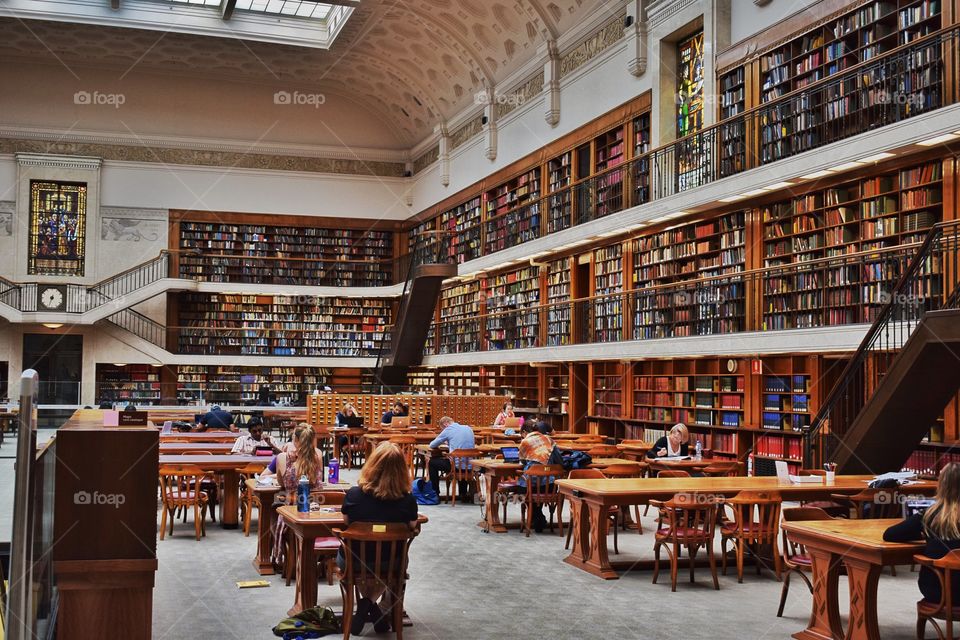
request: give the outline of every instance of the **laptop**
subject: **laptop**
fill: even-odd
[[[519,447],[502,447],[501,452],[505,463],[520,463],[519,454]]]
[[[935,503],[935,499],[925,498],[919,498],[915,499],[908,499],[903,502],[903,517],[907,518],[914,515],[922,515]]]
[[[402,428],[410,426],[410,416],[394,416],[391,421],[390,426],[394,428]]]
[[[520,427],[523,420],[523,418],[517,417],[511,418],[505,418],[504,422],[503,427],[508,428],[516,428]]]
[[[363,426],[363,418],[360,416],[344,416],[341,425],[351,428],[358,428]]]
[[[823,479],[819,476],[803,476],[793,475],[789,473],[788,463],[784,461],[778,460],[775,463],[776,473],[779,483],[786,484],[815,483],[823,483]]]

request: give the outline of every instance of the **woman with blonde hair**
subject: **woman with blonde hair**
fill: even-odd
[[[297,488],[300,477],[306,476],[310,483],[311,489],[321,487],[323,480],[323,461],[322,452],[316,449],[316,435],[311,425],[302,422],[294,431],[292,442],[285,445],[283,451],[277,457],[276,467],[279,485],[284,490],[291,491]]]
[[[417,503],[410,490],[410,480],[405,458],[399,448],[393,443],[383,442],[373,452],[363,466],[357,486],[350,488],[346,493],[342,508],[342,512],[347,525],[353,522],[406,523],[413,531],[418,525]],[[376,632],[385,632],[389,626],[389,621],[376,602],[383,594],[385,589],[380,583],[359,585],[361,597],[357,604],[357,611],[353,618],[351,633],[359,634],[368,620],[373,622]],[[343,570],[345,564],[342,550],[337,562]]]
[[[682,423],[677,423],[672,427],[667,435],[659,438],[647,452],[647,458],[682,456],[687,456],[689,453],[689,432],[686,426]]]
[[[902,522],[888,528],[884,533],[883,539],[888,542],[907,542],[925,540],[926,544],[923,555],[933,559],[943,558],[950,550],[960,549],[960,463],[950,463],[940,471],[936,500],[922,515],[918,514],[911,515]],[[927,567],[921,567],[917,583],[925,600],[937,605],[942,599],[942,587],[936,573]],[[953,572],[952,579],[953,607],[960,606],[960,574]]]

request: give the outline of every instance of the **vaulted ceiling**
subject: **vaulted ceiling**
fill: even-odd
[[[329,50],[180,33],[35,20],[0,19],[0,58],[83,64],[122,69],[129,73],[163,72],[277,85],[294,85],[344,97],[378,114],[405,144],[412,146],[427,136],[441,119],[446,120],[473,102],[475,94],[494,85],[534,57],[540,44],[565,32],[597,10],[612,13],[623,3],[597,0],[362,0]]]

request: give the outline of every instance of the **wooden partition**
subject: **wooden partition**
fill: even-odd
[[[346,402],[352,403],[368,425],[378,425],[382,414],[389,410],[393,402],[398,399],[408,406],[412,424],[425,424],[428,414],[433,425],[441,416],[449,416],[461,423],[473,426],[489,426],[509,398],[502,396],[481,395],[467,396],[420,395],[379,395],[330,393],[310,396],[308,400],[307,414],[309,422],[314,426],[331,425],[336,422],[336,414]]]

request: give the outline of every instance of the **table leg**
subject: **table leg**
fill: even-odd
[[[880,565],[854,558],[845,557],[844,561],[847,571],[850,595],[850,610],[847,631],[845,636],[846,640],[879,640],[880,637],[877,618],[877,590],[879,578],[882,569]]]
[[[226,529],[237,529],[239,522],[239,476],[236,469],[228,469],[223,471],[223,493],[221,501],[221,511],[220,515],[222,527]]]
[[[505,496],[499,496],[495,490],[499,483],[499,480],[495,472],[488,470],[483,474],[483,482],[485,483],[487,500],[486,511],[486,519],[477,524],[486,532],[507,533],[507,527],[500,521],[500,510],[501,504],[499,500],[505,498]]]
[[[829,551],[807,547],[807,552],[811,556],[813,593],[810,620],[807,629],[792,635],[798,640],[838,640],[843,637],[843,633],[839,610],[838,591],[840,558]]]
[[[296,541],[298,548],[298,554],[296,572],[296,586],[297,596],[293,607],[288,611],[288,615],[292,616],[315,606],[317,601],[317,580],[316,559],[314,555],[315,536],[304,532],[295,531]]]
[[[273,535],[277,519],[277,513],[272,504],[261,504],[258,519],[258,544],[257,553],[252,564],[260,575],[271,575],[275,573],[271,560],[271,555],[274,539]]]
[[[333,441],[332,448],[333,450],[332,459],[338,460],[338,465],[341,459],[340,455],[340,438],[339,434],[333,434]]]
[[[574,558],[574,552],[564,560],[566,562],[604,579],[619,579],[618,575],[610,563],[606,540],[606,521],[609,516],[609,510],[607,506],[599,503],[580,500],[581,504],[578,508],[580,524],[574,531],[574,535],[578,537],[573,549],[579,549],[582,557],[579,562]],[[588,533],[585,539],[584,535],[586,528]],[[583,523],[588,518],[588,525]]]

